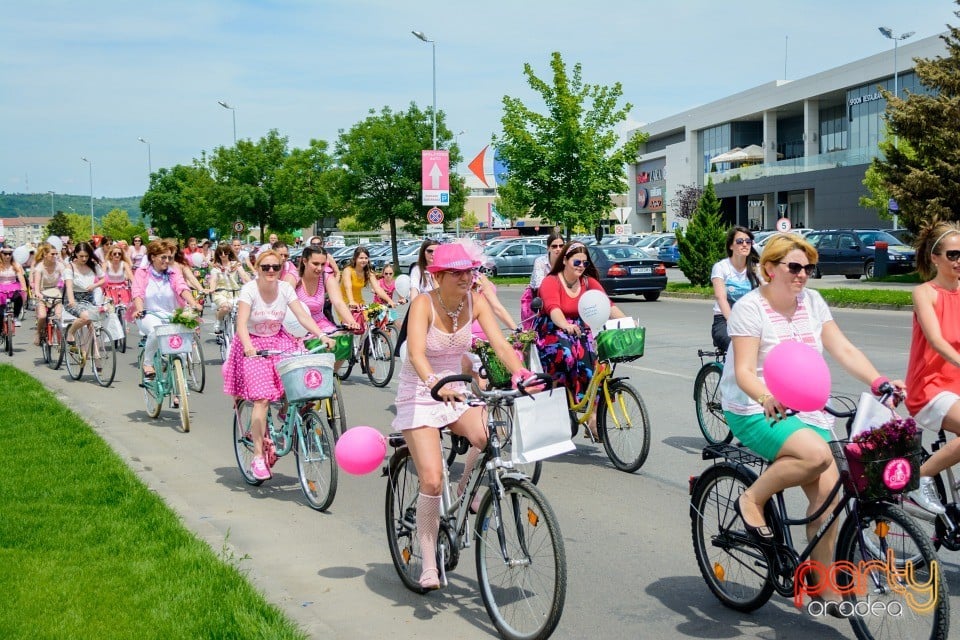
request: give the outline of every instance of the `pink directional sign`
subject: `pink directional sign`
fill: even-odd
[[[422,150],[422,190],[423,196],[422,205],[447,205],[449,201],[449,152],[445,150]]]

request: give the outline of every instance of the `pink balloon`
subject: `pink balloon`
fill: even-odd
[[[769,390],[782,405],[790,409],[801,411],[814,411],[822,409],[826,404],[830,395],[831,383],[830,371],[822,355],[814,348],[804,343],[793,341],[786,341],[775,346],[769,353],[763,363],[763,378]]]
[[[343,470],[350,474],[359,475],[370,473],[379,467],[386,455],[387,445],[385,437],[377,430],[368,426],[358,426],[349,429],[342,434],[335,447],[335,457],[338,464]]]

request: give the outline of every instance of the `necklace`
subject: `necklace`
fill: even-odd
[[[464,306],[465,298],[461,300],[455,311],[449,311],[443,301],[442,296],[438,290],[437,295],[439,303],[442,309],[451,319],[453,323],[453,333],[457,332],[458,328],[458,322],[459,316]]]
[[[567,281],[565,277],[562,273],[560,275],[568,289],[573,289],[575,285],[579,284],[580,280],[581,279],[577,278],[572,282]]]

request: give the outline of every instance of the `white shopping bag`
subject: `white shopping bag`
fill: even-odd
[[[540,358],[539,351],[534,343],[530,343],[526,365],[529,370],[534,373],[543,373],[543,367]]]
[[[107,336],[113,341],[124,339],[124,331],[119,319],[115,313],[109,313],[102,319],[103,323],[103,328]]]
[[[516,463],[530,463],[567,452],[575,449],[570,434],[570,421],[566,393],[563,387],[529,396],[521,396],[515,400],[516,424],[513,435],[512,461]]]
[[[877,400],[871,393],[862,392],[857,407],[857,412],[852,425],[850,436],[851,439],[860,434],[871,431],[889,421],[895,417],[899,417],[894,411]]]

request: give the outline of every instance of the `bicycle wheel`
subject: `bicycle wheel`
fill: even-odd
[[[423,568],[422,552],[416,530],[416,506],[419,493],[419,481],[413,460],[407,449],[403,447],[395,452],[389,462],[385,506],[386,531],[389,548],[395,569],[405,587],[416,593],[424,593],[427,591],[420,586],[419,579]]]
[[[51,362],[53,356],[51,346],[48,339],[49,333],[48,323],[44,321],[44,325],[40,331],[39,338],[41,352],[44,363],[50,366]]]
[[[254,446],[250,429],[250,425],[253,403],[249,401],[239,401],[235,404],[232,421],[233,425],[232,433],[235,455],[240,473],[246,483],[253,486],[260,486],[264,480],[257,479],[252,473],[251,464],[254,457]]]
[[[146,412],[150,418],[154,418],[158,417],[161,411],[162,407],[163,396],[159,393],[159,389],[161,372],[157,371],[156,375],[152,380],[148,380],[144,377],[143,370],[143,364],[144,352],[141,348],[138,355],[138,369],[141,389],[143,389]]]
[[[230,317],[228,314],[220,324],[221,332],[217,337],[218,344],[222,361],[226,363],[229,353],[230,345],[233,338],[233,325],[230,321]]]
[[[504,638],[518,639],[547,638],[556,627],[563,612],[567,582],[565,550],[559,524],[550,506],[540,490],[527,480],[502,477],[503,495],[500,499],[491,491],[487,492],[479,508],[476,521],[476,557],[478,581],[483,602],[493,623]],[[501,549],[506,548],[506,558]]]
[[[100,386],[109,387],[112,383],[115,377],[116,369],[116,354],[113,340],[105,339],[105,334],[102,330],[98,330],[94,333],[92,353],[90,357],[94,376]]]
[[[114,341],[114,345],[118,351],[122,354],[126,352],[127,344],[127,329],[125,317],[125,313],[118,310],[117,313],[118,320],[121,328],[121,335],[122,337]]]
[[[182,430],[185,434],[190,431],[190,421],[188,403],[187,387],[184,373],[183,364],[180,358],[173,359],[173,393],[177,395],[179,399],[179,411]]]
[[[334,376],[333,387],[333,395],[320,401],[328,422],[332,429],[335,441],[342,435],[347,428],[344,405],[342,397],[342,392],[339,379]]]
[[[379,329],[375,328],[370,331],[369,338],[363,341],[363,348],[367,374],[372,384],[377,387],[385,387],[391,380],[394,370],[395,362],[393,356],[393,348],[389,337]]]
[[[65,356],[63,348],[63,336],[61,327],[58,321],[48,322],[47,333],[47,341],[50,351],[50,359],[47,365],[54,370],[58,370],[62,364]]]
[[[639,469],[644,463],[649,452],[650,442],[650,426],[649,415],[639,392],[624,380],[616,380],[607,385],[610,401],[609,405],[602,396],[597,408],[597,428],[608,456],[617,469],[632,473]]]
[[[501,443],[501,457],[505,460],[512,459],[512,439],[514,424],[512,411],[506,407],[496,406],[491,409]],[[514,462],[514,469],[527,476],[534,485],[538,484],[542,471],[542,461],[537,461],[533,463],[526,463]]]
[[[762,551],[749,541],[742,521],[734,510],[734,503],[755,478],[741,469],[722,464],[709,468],[700,476],[695,485],[690,505],[694,551],[700,571],[708,587],[724,606],[743,612],[754,611],[768,601],[774,590],[767,561]]]
[[[12,339],[15,334],[15,322],[12,316],[8,316],[5,321],[6,333],[5,350],[8,356],[13,356],[13,344]]]
[[[709,444],[728,443],[732,441],[733,435],[729,429],[721,406],[719,385],[723,369],[718,362],[707,362],[698,372],[694,385],[694,399],[698,425],[704,437]]]
[[[192,350],[187,359],[188,369],[186,372],[187,376],[187,380],[190,390],[201,393],[205,386],[205,368],[204,355],[199,335],[195,335],[194,337]]]
[[[863,574],[855,576],[841,568],[836,569],[836,580],[841,592],[847,591],[839,610],[850,622],[858,638],[864,639],[885,638],[947,638],[950,614],[946,580],[932,545],[910,516],[898,507],[885,503],[868,503],[860,502],[859,517],[852,515],[845,520],[840,532],[836,552],[836,561],[849,561]],[[858,595],[856,585],[862,585],[867,589]],[[893,556],[894,568],[890,567],[890,552]],[[876,563],[866,571],[866,563]]]
[[[338,469],[334,459],[334,436],[333,429],[320,414],[312,410],[303,415],[298,436],[298,445],[295,449],[298,475],[301,489],[309,505],[319,511],[325,511],[332,503],[336,494],[338,475]]]
[[[74,338],[76,342],[72,345],[68,345],[65,352],[66,366],[68,373],[72,379],[79,380],[82,375],[85,363],[85,357],[83,352],[87,338],[86,328],[82,328],[75,331]]]

